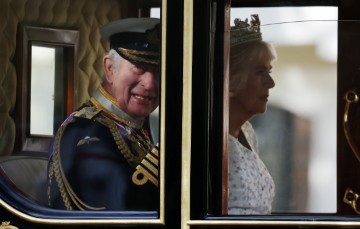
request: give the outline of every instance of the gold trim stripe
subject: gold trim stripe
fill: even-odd
[[[136,168],[139,172],[144,174],[157,188],[158,186],[158,182],[157,178],[156,178],[150,173],[140,165],[139,164]]]
[[[159,60],[152,60],[154,61],[135,55],[141,53],[136,53],[135,50],[130,50],[122,48],[118,48],[118,52],[119,50],[123,55],[136,61],[139,61],[151,64],[157,65],[159,64]],[[145,52],[147,53],[143,53],[143,55],[149,55],[154,56],[153,53],[149,53]],[[154,57],[158,57],[158,54],[157,56]]]
[[[297,227],[302,226],[329,226],[327,227],[335,226],[339,226],[356,227],[360,226],[360,222],[342,221],[319,221],[311,220],[307,221],[303,220],[293,221],[275,221],[267,220],[269,221],[251,220],[238,220],[232,219],[234,220],[191,220],[187,221],[187,226],[201,226],[288,226],[286,227],[293,226]]]
[[[157,152],[156,155],[159,159],[160,164],[159,168],[160,176],[159,180],[160,182],[160,209],[159,216],[162,223],[165,224],[165,168],[165,159],[166,155],[165,152],[166,146],[165,130],[167,129],[165,120],[166,114],[166,103],[167,79],[166,73],[167,47],[167,38],[166,34],[167,34],[166,30],[167,26],[167,0],[163,0],[161,3],[161,24],[162,28],[161,33],[161,88],[160,108],[161,106],[160,113],[160,145],[159,152],[156,150]],[[160,153],[161,158],[159,158],[159,154]]]
[[[146,155],[146,158],[155,165],[158,166],[159,162],[158,164],[158,159],[154,157],[154,156],[149,153]]]
[[[99,90],[104,97],[109,100],[115,105],[113,106],[119,107],[117,108],[121,109],[119,105],[118,104],[118,103],[115,98],[108,93],[104,88],[105,87],[101,86],[100,85]]]
[[[142,127],[138,125],[137,124],[123,118],[109,111],[103,106],[94,98],[90,98],[91,102],[99,109],[100,109],[106,113],[106,114],[110,116],[116,120],[126,124],[131,127],[138,129]]]
[[[144,165],[144,167],[148,168],[157,178],[158,176],[158,169],[154,167],[151,163],[146,160],[144,160],[140,163]]]
[[[158,57],[161,55],[157,52],[147,51],[134,50],[122,48],[121,47],[117,49],[121,52],[123,52],[133,55],[146,55]]]
[[[106,218],[102,219],[69,219],[47,218],[35,217],[33,216],[18,210],[0,198],[0,206],[15,216],[32,223],[46,225],[55,225],[59,226],[64,225],[95,225],[104,226],[104,224],[109,225],[147,225],[147,224],[154,225],[165,225],[165,181],[164,183],[165,175],[164,169],[165,167],[165,131],[166,127],[165,118],[160,118],[160,151],[161,155],[160,166],[163,169],[160,169],[160,202],[159,219],[149,219],[145,218],[135,219],[131,218],[127,219],[120,219],[114,218],[110,219]],[[165,95],[166,89],[166,46],[167,8],[167,0],[161,1],[161,20],[162,26],[161,57],[162,57],[161,64],[161,95]],[[165,96],[161,96],[161,113],[160,117],[165,117],[166,112],[166,100]]]
[[[154,147],[151,151],[156,157],[159,157],[159,153],[158,149]],[[164,117],[164,116],[163,115],[163,117]]]
[[[50,224],[59,226],[64,225],[99,225],[103,226],[104,224],[115,225],[123,224],[142,225],[150,224],[154,225],[164,225],[164,220],[162,219],[104,219],[72,219],[40,218],[32,216],[22,212],[15,208],[10,205],[2,199],[0,199],[0,204],[4,209],[18,217],[29,222],[40,224]]]
[[[193,46],[193,0],[184,0],[183,35],[183,69],[182,112],[182,153],[181,173],[182,171],[181,180],[181,225],[180,229],[186,229],[190,228],[187,223],[190,219],[190,194],[191,156],[191,139],[192,135],[191,131],[192,127],[192,117],[192,82]]]

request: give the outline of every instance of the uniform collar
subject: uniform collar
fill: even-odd
[[[95,91],[95,92],[91,100],[95,105],[95,106],[99,108],[114,118],[132,127],[139,128],[141,128],[143,124],[143,120],[136,119],[132,117],[123,111],[118,105],[115,99],[101,86]]]

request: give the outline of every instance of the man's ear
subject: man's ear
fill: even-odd
[[[113,62],[110,56],[106,55],[105,57],[104,55],[103,62],[104,69],[106,81],[111,84],[113,81],[114,76],[113,69],[114,71],[113,66]]]

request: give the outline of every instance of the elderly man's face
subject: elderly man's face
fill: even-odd
[[[159,104],[159,84],[160,82],[159,69],[149,65],[133,64],[125,59],[121,59],[119,68],[113,71],[114,76],[112,84],[112,93],[122,110],[133,117],[140,119],[143,119],[149,115],[153,111],[154,111]]]

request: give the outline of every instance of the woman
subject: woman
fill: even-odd
[[[269,90],[276,85],[270,75],[273,61],[276,59],[276,52],[269,43],[262,41],[260,30],[260,23],[257,15],[252,15],[251,26],[246,21],[235,20],[235,25],[231,31],[230,69],[229,106],[229,139],[228,143],[229,155],[229,186],[228,209],[228,214],[270,214],[272,202],[275,194],[275,189],[273,180],[266,167],[259,156],[255,133],[249,120],[252,117],[256,114],[265,112],[269,94]]]

